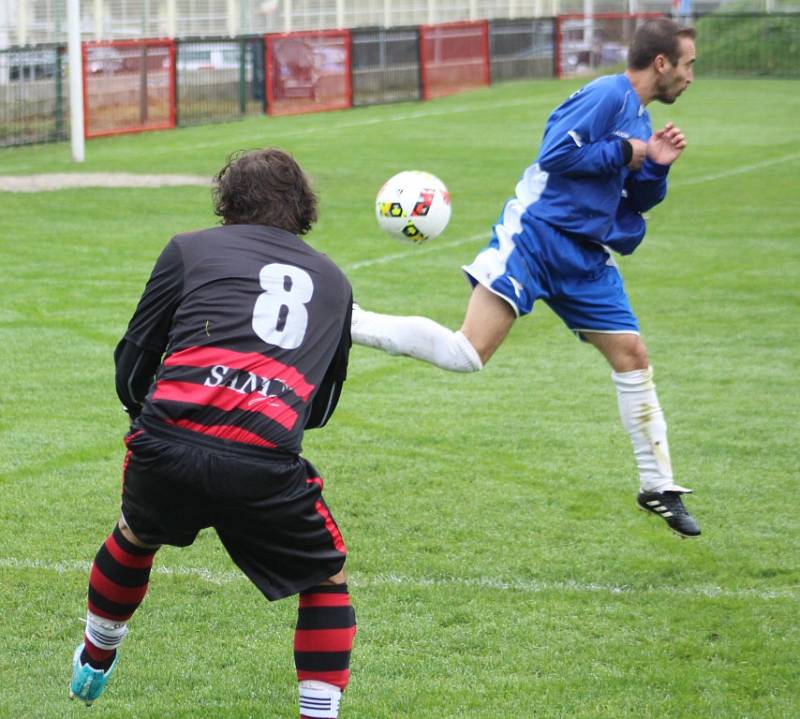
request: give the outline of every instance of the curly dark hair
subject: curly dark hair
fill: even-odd
[[[642,70],[647,68],[658,55],[664,55],[673,66],[679,62],[681,49],[679,39],[684,38],[694,39],[697,31],[691,27],[683,27],[669,18],[664,17],[646,21],[636,29],[628,52],[628,67],[633,70]]]
[[[256,224],[280,228],[299,235],[306,234],[317,220],[318,199],[311,188],[308,179],[292,156],[276,148],[234,152],[225,165],[215,176],[213,193],[215,214],[222,218],[222,224]]]

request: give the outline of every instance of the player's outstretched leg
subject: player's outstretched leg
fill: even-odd
[[[506,299],[497,295],[479,283],[473,288],[462,325],[460,330],[454,332],[425,317],[387,315],[363,310],[354,302],[351,325],[351,335],[354,343],[379,349],[391,354],[408,356],[425,361],[447,370],[459,372],[474,372],[482,369],[503,341],[516,318],[515,311]]]
[[[443,369],[459,372],[473,372],[481,369],[483,365],[474,347],[459,330],[454,332],[425,317],[415,316],[394,316],[367,311],[354,304],[351,327],[351,334],[354,343],[382,350],[390,354],[409,356],[435,365]]]
[[[124,536],[118,524],[97,552],[91,571],[89,582],[87,619],[84,639],[74,652],[69,693],[70,698],[78,699],[89,705],[101,695],[117,664],[118,649],[127,633],[127,622],[138,607],[146,594],[156,548],[145,548],[135,545]]]
[[[636,502],[640,508],[664,519],[670,529],[683,537],[697,537],[701,532],[698,523],[686,509],[681,498],[692,490],[674,484],[667,438],[667,426],[656,394],[652,367],[625,372],[611,372],[617,391],[620,415],[623,425],[630,435],[639,472],[641,488]]]

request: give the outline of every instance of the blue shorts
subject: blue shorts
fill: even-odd
[[[620,273],[608,250],[601,244],[562,234],[545,222],[521,213],[517,201],[511,200],[507,204],[488,245],[477,256],[473,263],[462,268],[473,286],[480,284],[507,301],[518,316],[530,313],[536,300],[544,300],[570,329],[579,336],[584,332],[639,333],[639,326],[626,295]]]

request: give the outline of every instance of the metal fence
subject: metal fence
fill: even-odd
[[[583,10],[583,0],[82,0],[80,29],[83,41],[93,41],[163,37],[178,39],[196,37],[229,37],[338,28],[389,27],[393,28],[476,19],[505,19],[534,15],[544,17]],[[0,0],[0,48],[38,43],[66,43],[67,21],[65,0]],[[630,0],[594,0],[594,11],[630,11]],[[636,0],[641,9],[669,11],[671,0]],[[717,5],[722,0],[693,0]]]
[[[265,88],[265,58],[263,37],[185,39],[176,42],[176,94],[177,124],[183,126],[209,123],[236,119],[247,115],[263,113],[266,109]]]
[[[560,78],[597,74],[609,68],[624,68],[627,56],[627,48],[638,25],[643,21],[664,16],[662,14],[646,13],[638,14],[605,13],[588,16],[578,15],[564,15],[557,17],[555,35],[557,46],[557,57],[556,76]]]
[[[488,22],[484,21],[451,23],[444,25],[421,26],[420,31],[420,58],[422,95],[423,99],[431,99],[475,88],[489,84]]]
[[[67,77],[68,65],[64,46],[44,46],[33,48],[24,48],[0,50],[0,146],[6,146],[63,140],[69,136],[69,101]]]
[[[266,36],[266,72],[267,112],[271,115],[286,115],[348,108],[352,106],[352,91],[350,73],[350,38],[348,30],[329,30]]]
[[[555,74],[555,18],[538,18],[525,20],[499,20],[491,22],[489,30],[491,82],[514,79],[551,77]]]
[[[354,105],[363,105],[416,100],[420,99],[419,31],[416,27],[387,29],[375,28],[353,30],[351,34],[351,68]]]
[[[635,16],[530,18],[526,19],[399,28],[376,28],[266,36],[225,37],[84,44],[85,99],[85,136],[223,121],[260,113],[281,114],[427,98],[507,79],[552,77],[567,72],[591,73],[617,71],[624,63],[624,46],[635,23]],[[64,45],[44,45],[0,50],[0,147],[63,140],[69,138],[69,65]],[[694,18],[698,33],[697,75],[800,77],[800,14],[768,15],[714,15]]]
[[[175,46],[171,40],[130,40],[112,42],[88,43],[83,46],[84,121],[86,138],[120,133],[173,128],[175,124],[176,105],[175,100]]]
[[[84,41],[166,37],[177,39],[196,37],[228,37],[324,29],[374,27],[395,28],[413,25],[482,19],[496,20],[552,16],[587,11],[585,0],[82,0],[80,31]],[[65,0],[0,0],[0,48],[33,44],[66,42],[67,21]],[[770,12],[797,9],[797,0],[691,0],[694,12],[706,14],[726,7],[735,12]],[[592,0],[592,13],[625,12],[671,12],[673,0]]]

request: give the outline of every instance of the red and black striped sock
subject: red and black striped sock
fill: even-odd
[[[294,653],[298,682],[322,682],[344,691],[348,683],[350,658],[356,627],[355,613],[351,604],[347,584],[331,585],[319,585],[302,593],[299,598],[298,619],[294,642]],[[335,717],[338,709],[338,696],[332,699],[329,708],[321,706],[316,699],[305,697],[301,686],[301,719],[312,717]]]
[[[156,549],[138,547],[127,540],[118,525],[97,552],[89,578],[87,623],[82,660],[97,668],[107,669],[113,661],[115,653],[127,630],[127,621],[141,603],[147,591],[150,573]]]

